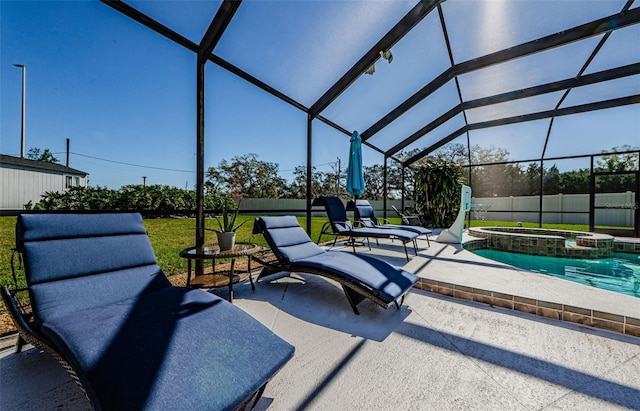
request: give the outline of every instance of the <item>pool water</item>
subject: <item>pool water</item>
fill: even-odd
[[[617,253],[611,258],[587,260],[540,256],[485,249],[472,251],[483,257],[504,263],[523,269],[595,287],[637,297],[640,297],[640,255],[636,254]]]

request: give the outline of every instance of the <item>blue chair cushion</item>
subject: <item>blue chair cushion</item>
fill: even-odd
[[[235,409],[271,378],[293,354],[293,347],[238,308],[204,291],[173,287],[156,264],[155,255],[138,214],[51,215],[20,215],[16,229],[17,243],[23,254],[31,301],[39,332],[47,336],[74,369],[92,401],[97,408],[118,410],[215,409]]]
[[[356,200],[354,205],[358,220],[367,222],[371,222],[371,225],[366,226],[377,226],[379,223],[375,216],[373,208],[367,200]]]
[[[102,236],[124,234],[147,234],[139,213],[120,213],[118,214],[102,214],[98,215],[86,214],[24,214],[19,216],[16,227],[16,244],[20,252],[24,242],[49,240],[53,239]]]
[[[367,287],[375,294],[387,301],[393,301],[400,297],[418,281],[418,276],[370,256],[340,252],[327,252],[314,244],[293,216],[285,216],[281,217],[259,217],[256,222],[271,248],[278,257],[295,269],[303,272],[305,267],[330,273],[336,276]],[[291,247],[309,243],[314,245],[318,251],[305,256],[301,252],[293,258],[290,252]]]
[[[302,265],[327,271],[339,276],[350,279],[356,283],[363,284],[369,287],[373,292],[387,301],[393,301],[401,296],[417,282],[419,278],[414,274],[406,271],[370,256],[336,251],[310,257],[298,262],[298,266]]]
[[[367,200],[356,200],[354,206],[358,215],[358,219],[362,222],[365,227],[374,228],[379,228],[400,230],[409,231],[421,235],[429,235],[433,231],[420,226],[413,226],[389,224],[380,224],[375,216],[374,209]]]
[[[25,242],[24,247],[26,251],[25,267],[31,274],[28,278],[29,285],[78,277],[155,264],[156,260],[153,249],[146,234],[131,234],[127,235],[118,235]],[[73,254],[79,258],[68,258]]]
[[[399,239],[403,242],[407,242],[415,239],[418,235],[417,233],[397,228],[382,228],[377,226],[372,228],[368,227],[358,228],[352,230],[352,235],[357,236],[375,238],[392,238],[394,237]]]
[[[396,225],[392,224],[383,224],[375,226],[378,228],[385,229],[401,230],[412,232],[418,235],[418,236],[423,235],[428,235],[432,233],[432,230],[419,226]]]
[[[86,309],[59,316],[43,324],[42,331],[59,347],[79,372],[80,379],[104,409],[125,410],[140,409],[157,410],[178,409],[205,409],[220,410],[233,409],[253,393],[292,357],[294,349],[249,315],[223,300],[202,290],[170,287],[111,305]]]
[[[264,235],[273,250],[277,250],[278,258],[286,262],[290,263],[304,259],[313,256],[325,253],[327,252],[313,242],[299,224],[294,216],[285,216],[281,217],[261,217],[256,223],[261,225],[261,232],[268,231],[268,235]]]
[[[117,214],[47,214],[19,215],[16,227],[17,244],[24,256],[25,271],[36,322],[41,324],[51,318],[90,307],[105,305],[171,285],[156,263],[155,255],[139,214],[133,213]]]
[[[156,264],[144,266],[111,272],[107,275],[101,274],[72,278],[64,280],[35,284],[30,287],[30,297],[36,322],[40,324],[57,317],[94,307],[99,307],[136,297],[141,294],[172,286]]]
[[[347,217],[346,210],[343,203],[338,197],[326,196],[320,197],[320,202],[324,204],[328,217],[330,221],[346,221]]]
[[[338,197],[328,196],[322,196],[314,200],[313,205],[323,205],[326,211],[333,230],[333,234],[339,234],[353,236],[376,238],[397,238],[404,242],[410,241],[414,239],[419,235],[414,231],[404,230],[399,227],[385,227],[384,230],[378,225],[354,229],[352,225],[348,220],[345,206]],[[366,214],[368,211],[363,211],[370,221],[378,221],[370,218],[373,216],[373,208],[369,205],[371,215]],[[356,200],[356,206],[359,207],[365,206],[362,200],[359,204]],[[367,200],[363,200],[367,205]]]

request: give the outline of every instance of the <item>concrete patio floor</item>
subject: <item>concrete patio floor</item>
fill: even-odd
[[[353,314],[339,285],[317,276],[303,274],[280,278],[274,276],[258,284],[254,293],[247,284],[235,288],[235,303],[296,347],[295,357],[271,380],[256,410],[576,410],[640,409],[640,338],[547,318],[419,290],[411,290],[400,312],[393,307],[385,310],[366,300],[360,306],[360,317]],[[419,255],[407,263],[399,243],[382,242],[370,251],[364,246],[358,251],[374,254],[429,279],[531,298],[584,307],[637,318],[640,314],[640,299],[616,294],[545,276],[521,271],[477,256],[456,246],[432,243],[427,250],[425,241],[420,241]],[[0,360],[0,395],[3,410],[87,409],[88,405],[80,391],[57,363],[46,355],[32,349],[18,355],[4,354]],[[225,289],[215,294],[226,297]]]

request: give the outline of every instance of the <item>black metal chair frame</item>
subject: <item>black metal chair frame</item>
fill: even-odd
[[[78,375],[70,363],[65,357],[50,341],[46,336],[36,330],[33,321],[33,317],[31,313],[30,304],[24,304],[20,303],[17,294],[20,292],[27,292],[29,287],[15,287],[12,289],[4,285],[0,287],[0,294],[11,319],[17,330],[17,338],[14,353],[19,354],[26,345],[29,344],[53,357],[65,370],[78,386],[91,405],[95,409],[99,409],[98,404],[94,404],[87,392]],[[234,411],[247,410],[245,409],[253,410],[262,396],[269,381],[266,381],[261,387],[238,406]],[[12,256],[12,273],[14,281],[17,279],[13,262],[13,254]],[[250,409],[246,407],[252,402]],[[14,250],[14,255],[19,253]]]
[[[390,230],[384,229],[376,229],[380,232],[376,235],[370,233],[358,232],[359,229],[354,229],[350,221],[332,221],[330,217],[329,217],[329,221],[323,224],[317,243],[319,243],[323,234],[335,236],[333,246],[337,243],[338,236],[348,236],[349,240],[346,244],[352,246],[354,254],[356,252],[355,245],[355,238],[366,238],[370,251],[371,249],[369,238],[376,238],[376,244],[379,245],[378,238],[397,239],[401,241],[403,245],[407,261],[410,261],[406,244],[408,242],[412,242],[414,249],[414,255],[418,255],[417,250],[418,246],[416,240],[417,236],[414,236],[406,241],[390,232]],[[313,205],[323,205],[328,216],[330,215],[328,205],[320,199],[315,199]],[[336,227],[340,225],[344,225],[344,231],[340,231]]]
[[[351,307],[356,315],[361,314],[356,306],[366,298],[367,298],[385,309],[394,304],[399,311],[404,301],[404,294],[399,302],[396,300],[390,301],[381,297],[370,288],[328,271],[310,267],[302,264],[293,264],[285,263],[277,259],[273,261],[267,261],[263,258],[254,255],[251,258],[263,267],[256,280],[257,283],[263,278],[281,272],[285,272],[292,273],[296,272],[317,275],[333,280],[340,284]]]
[[[402,220],[403,224],[414,226],[421,226],[429,229],[427,221],[431,221],[431,228],[433,228],[433,221],[430,216],[426,222],[424,217],[418,214],[406,214],[400,211],[395,205],[391,205],[392,208]]]

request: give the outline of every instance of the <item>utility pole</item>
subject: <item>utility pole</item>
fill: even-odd
[[[143,176],[142,179],[143,177],[143,187],[146,187],[146,182],[147,176]]]
[[[66,166],[69,167],[70,159],[70,140],[68,137],[66,140]]]
[[[340,193],[340,181],[341,165],[341,161],[339,157],[337,157],[337,161],[338,167],[337,172],[337,176],[336,183],[337,181],[336,188],[336,196],[339,197]]]
[[[26,120],[25,122],[26,100],[26,67],[22,64],[13,64],[15,66],[22,69],[22,114],[21,137],[21,158],[25,158],[25,136],[26,132],[25,127]]]

